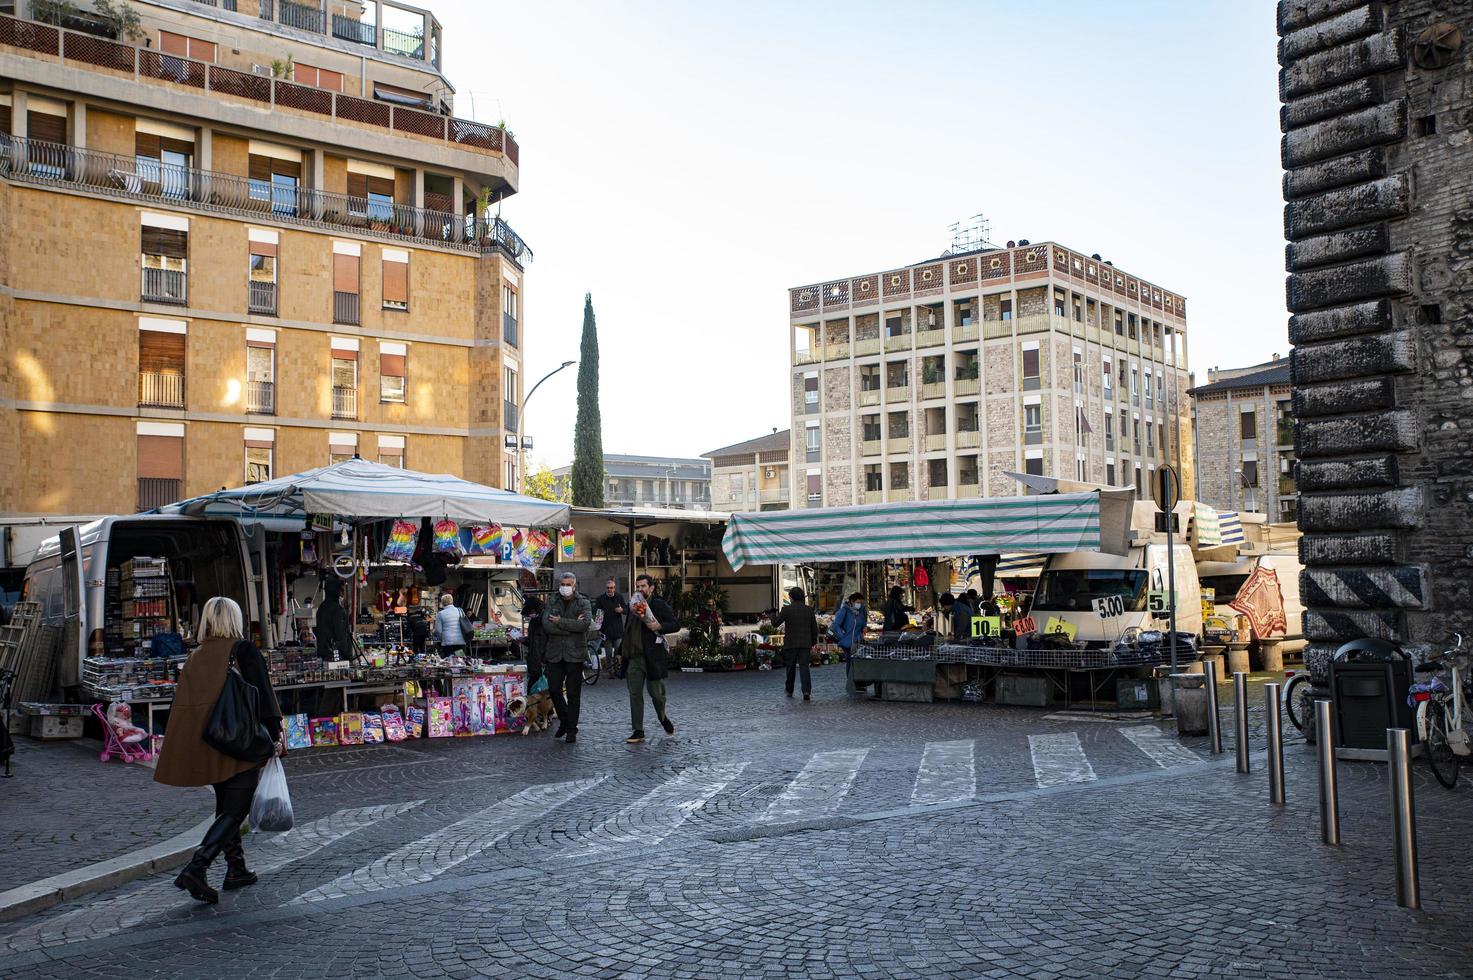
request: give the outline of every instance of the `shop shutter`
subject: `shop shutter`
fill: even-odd
[[[173,373],[182,373],[185,367],[186,335],[168,332],[149,330],[140,330],[139,335],[139,370],[146,372]]]
[[[383,300],[385,304],[394,304],[400,306],[406,306],[408,302],[408,263],[385,258],[383,265]]]
[[[333,256],[333,285],[334,291],[339,292],[357,294],[359,290],[359,257],[355,255],[347,255],[336,252]]]
[[[347,175],[347,194],[351,197],[366,198],[368,193],[367,175],[350,172]]]
[[[142,254],[157,255],[175,258],[187,258],[188,244],[188,232],[149,226],[143,226],[142,231]]]
[[[27,113],[28,139],[60,144],[67,143],[66,134],[67,122],[66,117],[31,111]]]
[[[162,479],[181,480],[183,471],[182,459],[183,451],[183,438],[175,436],[138,435],[138,477],[145,479]]]

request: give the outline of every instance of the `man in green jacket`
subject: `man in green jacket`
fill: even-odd
[[[644,741],[644,696],[647,689],[658,719],[667,734],[674,734],[674,726],[666,712],[667,649],[665,635],[679,630],[678,618],[669,604],[654,593],[654,582],[650,576],[642,574],[636,580],[636,592],[630,603],[629,614],[625,619],[624,634],[621,650],[626,666],[626,679],[630,697],[632,733],[625,743],[636,744]]]
[[[587,635],[592,627],[593,618],[590,601],[577,592],[577,577],[568,571],[560,576],[558,594],[547,603],[543,623],[546,642],[544,657],[544,672],[559,723],[555,738],[563,738],[570,744],[576,741],[583,682],[583,666],[587,657]]]

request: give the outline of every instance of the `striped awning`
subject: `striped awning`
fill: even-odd
[[[1012,553],[1016,552],[1049,553],[1101,550],[1101,515],[1100,492],[1088,492],[985,499],[947,500],[732,514],[722,546],[734,570],[748,563],[763,564]]]
[[[1244,545],[1246,538],[1238,512],[1225,512],[1219,511],[1218,516],[1222,545]]]

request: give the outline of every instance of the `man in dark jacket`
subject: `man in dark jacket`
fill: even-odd
[[[973,608],[968,603],[966,594],[952,599],[948,610],[951,623],[951,638],[956,641],[968,640],[971,635],[971,621],[974,614]],[[943,594],[941,601],[944,607],[950,594]]]
[[[904,629],[909,623],[908,613],[914,611],[913,607],[905,605],[902,598],[903,592],[901,586],[891,586],[888,599],[883,609],[883,632],[895,632]]]
[[[636,579],[636,591],[625,620],[622,648],[626,669],[626,681],[630,698],[632,734],[625,743],[637,744],[646,740],[643,728],[645,690],[654,705],[657,718],[668,735],[674,735],[675,727],[666,712],[666,694],[665,679],[668,673],[666,635],[679,629],[678,618],[668,603],[655,594],[653,578],[643,574]]]
[[[324,599],[317,613],[314,630],[319,658],[324,661],[352,659],[355,653],[351,637],[348,614],[341,602],[341,581],[335,578],[329,578],[324,581]]]
[[[544,655],[544,670],[553,704],[559,720],[559,727],[554,737],[563,738],[570,744],[576,741],[583,682],[583,666],[587,657],[587,635],[592,627],[591,602],[577,591],[576,575],[565,571],[560,577],[558,594],[547,603],[543,620],[543,630],[546,636]]]
[[[606,581],[605,591],[594,600],[593,606],[595,611],[604,613],[600,632],[606,647],[612,652],[617,652],[623,637],[625,615],[628,609],[628,604],[624,597],[619,593],[615,579],[611,578]]]
[[[784,637],[783,652],[786,670],[786,694],[790,699],[794,694],[795,671],[800,671],[803,701],[811,701],[812,685],[810,665],[811,653],[818,640],[819,631],[816,616],[812,608],[805,603],[805,594],[801,588],[795,587],[789,590],[790,603],[775,615],[771,621],[774,628],[782,628]]]

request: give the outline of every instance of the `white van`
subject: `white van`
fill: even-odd
[[[239,603],[248,621],[247,635],[261,639],[261,617],[256,595],[251,556],[242,526],[234,519],[185,517],[172,515],[136,515],[104,518],[76,528],[68,528],[41,544],[26,571],[22,592],[23,599],[42,603],[42,622],[61,628],[64,646],[58,662],[60,686],[78,686],[84,656],[107,656],[106,630],[109,624],[106,591],[108,573],[134,557],[167,558],[182,619],[189,625],[207,598],[224,595]]]
[[[1050,619],[1062,620],[1076,628],[1075,641],[1092,646],[1113,646],[1129,629],[1167,631],[1169,619],[1153,614],[1148,607],[1150,592],[1168,593],[1167,547],[1164,543],[1133,544],[1125,557],[1087,551],[1051,555],[1038,581],[1030,613],[1042,632]],[[1201,595],[1192,550],[1180,540],[1173,549],[1177,603],[1177,631],[1200,637],[1202,632]],[[1119,614],[1101,615],[1094,600],[1118,596]]]
[[[1237,615],[1226,606],[1237,594],[1254,570],[1260,566],[1272,569],[1278,578],[1287,624],[1286,631],[1255,639],[1283,641],[1283,653],[1299,653],[1306,644],[1302,629],[1304,608],[1300,599],[1299,582],[1302,567],[1296,555],[1286,554],[1265,554],[1261,555],[1245,555],[1233,561],[1202,561],[1197,563],[1197,572],[1202,587],[1214,589],[1216,606],[1219,614],[1229,616]]]

